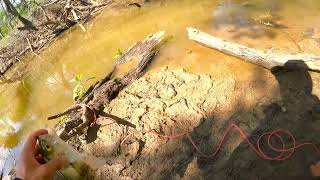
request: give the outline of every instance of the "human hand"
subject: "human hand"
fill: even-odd
[[[35,131],[29,135],[25,143],[23,148],[19,159],[17,163],[16,170],[16,177],[25,180],[42,180],[53,179],[54,174],[59,170],[64,167],[68,164],[68,159],[63,156],[56,157],[44,164],[42,164],[43,160],[43,159],[39,153],[39,147],[37,143],[37,140],[38,136],[48,134],[48,131],[44,129],[40,129],[40,130]]]

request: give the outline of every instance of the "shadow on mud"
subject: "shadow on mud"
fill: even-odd
[[[108,126],[108,131],[115,131],[119,140],[115,143],[113,152],[103,152],[109,146],[104,146],[92,153],[98,156],[108,157],[108,165],[97,172],[97,179],[116,179],[120,177],[130,177],[134,179],[246,179],[312,179],[309,169],[310,165],[317,161],[319,157],[311,146],[304,147],[296,151],[292,157],[284,161],[267,161],[260,158],[236,132],[230,133],[220,153],[211,160],[201,159],[188,138],[166,139],[151,134],[138,132],[133,133],[132,129],[117,124]],[[263,105],[259,105],[263,112],[263,116],[258,116],[249,109],[244,108],[245,105],[238,104],[229,117],[224,119],[211,115],[201,119],[194,129],[187,119],[176,119],[165,121],[159,132],[165,134],[177,134],[191,130],[191,137],[202,152],[206,154],[211,154],[215,150],[226,127],[233,122],[239,125],[249,134],[251,142],[255,142],[262,133],[269,130],[280,129],[289,130],[295,137],[298,142],[310,141],[317,142],[318,138],[316,133],[320,126],[320,103],[318,98],[312,94],[313,83],[305,64],[300,61],[290,61],[283,66],[272,69],[272,73],[277,81],[280,91],[281,100],[275,100],[275,95],[269,96],[271,101]],[[266,148],[267,143],[264,139],[261,144],[265,153],[271,156],[275,153]],[[289,137],[284,137],[284,141],[290,140]],[[258,73],[255,78],[262,78]],[[289,141],[288,147],[293,144]],[[238,97],[239,102],[243,97]],[[124,143],[123,138],[127,138]]]
[[[264,108],[265,119],[259,120],[259,124],[250,135],[250,140],[255,143],[258,137],[264,132],[269,130],[280,129],[289,130],[295,137],[298,142],[312,141],[317,143],[318,139],[317,131],[320,124],[320,103],[318,98],[312,94],[312,89],[313,85],[310,74],[307,70],[307,66],[301,61],[290,61],[283,67],[272,68],[272,72],[278,82],[280,90],[281,98],[281,102],[274,102]],[[311,146],[304,147],[296,151],[290,159],[283,161],[272,161],[262,160],[248,145],[244,140],[233,152],[228,160],[224,164],[218,174],[214,174],[207,172],[206,177],[215,177],[225,179],[306,179],[312,179],[309,168],[311,164],[319,160],[319,156]],[[276,153],[270,149],[266,148],[267,144],[266,138],[261,142],[264,153],[274,157]],[[293,147],[289,137],[284,137],[284,139],[289,141],[286,147]],[[222,169],[229,169],[229,174]],[[280,142],[273,141],[271,142],[279,144]],[[241,114],[238,118],[241,118]]]

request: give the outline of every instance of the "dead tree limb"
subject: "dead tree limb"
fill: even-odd
[[[6,7],[6,11],[11,14],[15,17],[17,17],[24,26],[25,27],[20,27],[17,29],[24,30],[30,29],[33,30],[38,30],[33,24],[32,22],[21,16],[15,7],[10,1],[11,0],[2,0]]]
[[[208,34],[194,28],[188,27],[187,31],[189,39],[193,40],[206,46],[220,51],[226,54],[234,56],[257,65],[262,66],[268,69],[271,69],[275,67],[284,66],[286,62],[291,61],[303,61],[307,65],[309,70],[320,71],[320,56],[313,55],[307,54],[294,54],[276,53],[265,51],[263,51],[251,48],[231,42],[220,39]]]
[[[85,133],[90,125],[101,115],[106,115],[103,112],[105,105],[108,105],[111,100],[115,98],[122,89],[141,76],[149,63],[157,52],[157,48],[160,44],[164,36],[164,32],[162,31],[150,36],[142,42],[138,42],[133,46],[125,53],[118,59],[114,69],[106,77],[99,81],[87,91],[85,96],[77,101],[75,105],[65,111],[54,116],[49,117],[48,119],[52,119],[57,118],[63,115],[67,115],[71,118],[66,121],[58,123],[55,128],[58,134],[62,139],[66,140],[73,136],[77,134],[81,134]],[[132,60],[136,61],[139,63],[124,75],[124,76],[120,78],[116,78],[112,79],[112,74],[118,64],[125,63]],[[108,116],[116,121],[116,122],[120,122],[118,117],[110,115]]]
[[[53,116],[48,117],[47,120],[52,120],[60,117],[71,113],[72,112],[77,110],[81,108],[81,106],[77,104],[75,105],[70,107],[65,111],[60,113]]]

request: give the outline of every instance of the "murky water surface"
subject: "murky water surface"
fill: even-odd
[[[150,66],[149,71],[165,66],[174,68],[181,67],[196,73],[208,73],[216,77],[231,76],[236,80],[237,84],[248,81],[258,74],[264,74],[269,73],[264,69],[202,46],[187,39],[186,27],[192,26],[212,34],[218,37],[259,49],[281,51],[292,53],[304,52],[308,53],[319,54],[320,46],[320,1],[316,0],[264,0],[246,1],[234,0],[217,1],[211,0],[180,0],[177,1],[150,3],[140,8],[132,7],[128,10],[106,10],[91,22],[84,25],[87,31],[83,31],[78,26],[63,35],[48,49],[38,56],[30,54],[25,61],[14,68],[0,84],[0,146],[8,148],[15,148],[23,136],[36,128],[51,127],[56,121],[46,122],[46,117],[61,111],[73,104],[72,95],[77,82],[73,79],[77,75],[82,75],[82,85],[86,87],[98,80],[110,71],[114,63],[114,58],[118,48],[124,51],[138,40],[143,40],[147,35],[164,29],[171,40],[161,48],[159,53]],[[120,70],[124,72],[129,66]]]

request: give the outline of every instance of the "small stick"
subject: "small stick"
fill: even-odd
[[[54,1],[53,1],[43,5],[44,7],[49,6],[59,1],[60,0],[56,0]]]
[[[133,132],[129,134],[121,141],[120,145],[122,145],[126,140],[128,138],[134,133],[136,132]]]
[[[62,116],[70,113],[74,111],[82,108],[80,104],[75,104],[77,105],[74,105],[70,107],[65,111],[61,113],[48,117],[47,120],[52,120],[58,118]]]
[[[34,53],[34,51],[29,39],[28,38],[27,36],[26,39],[29,46],[30,51]]]
[[[81,28],[83,32],[86,32],[86,30],[84,26],[79,22],[79,18],[76,13],[74,9],[72,9],[71,12],[75,20],[78,24],[80,28]]]

